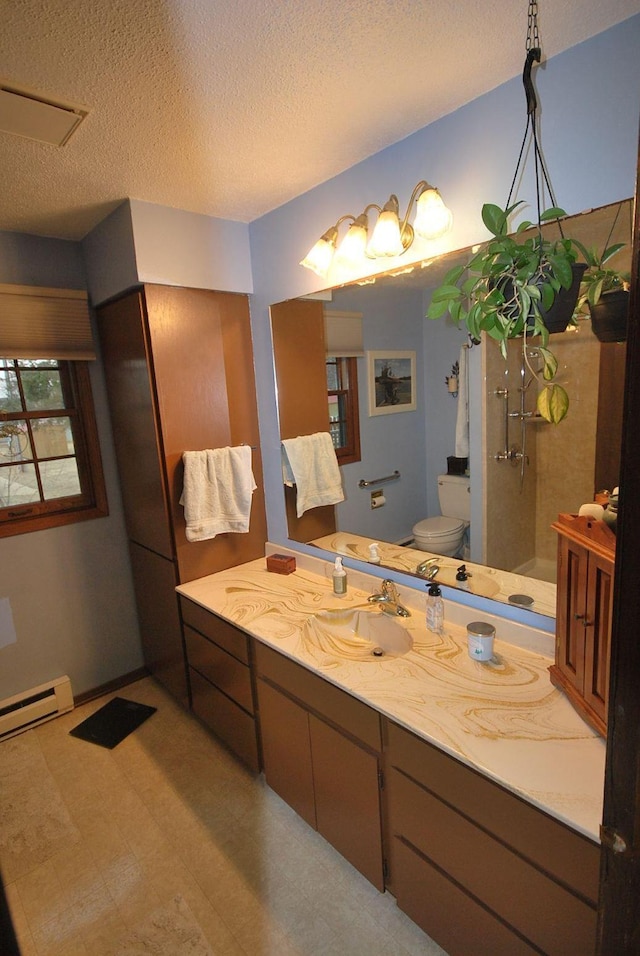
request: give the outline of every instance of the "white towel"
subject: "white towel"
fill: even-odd
[[[464,344],[460,350],[459,363],[458,384],[457,413],[455,439],[455,457],[462,458],[469,458],[469,423],[468,400],[468,373],[467,362],[468,348]]]
[[[227,532],[248,533],[252,495],[256,487],[251,465],[251,448],[248,444],[236,447],[230,447],[183,452],[184,474],[183,492],[179,502],[184,506],[187,540],[192,542],[213,538],[218,534]]]
[[[284,483],[289,486],[296,485],[296,506],[297,516],[301,517],[306,511],[319,506],[335,504],[344,500],[341,476],[334,447],[329,432],[321,432],[310,435],[282,440],[282,466]]]

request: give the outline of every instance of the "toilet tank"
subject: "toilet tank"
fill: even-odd
[[[438,491],[441,515],[456,518],[470,522],[470,480],[468,476],[446,475],[439,475],[438,480]]]

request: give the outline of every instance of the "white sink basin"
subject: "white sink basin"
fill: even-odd
[[[401,656],[413,648],[413,640],[411,634],[397,619],[375,607],[363,610],[344,608],[333,609],[317,612],[309,622],[308,635],[328,653],[332,648],[338,656],[361,659],[381,659]]]

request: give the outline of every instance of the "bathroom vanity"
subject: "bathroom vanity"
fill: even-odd
[[[357,644],[317,629],[323,610],[360,605],[380,584],[379,578],[350,570],[348,595],[341,599],[332,594],[329,562],[297,554],[298,569],[291,575],[269,573],[264,558],[179,586],[183,618],[189,629],[232,638],[224,649],[216,636],[218,662],[209,667],[187,638],[190,671],[200,689],[205,679],[213,689],[211,703],[196,710],[233,750],[255,770],[255,754],[268,784],[380,890],[389,890],[406,913],[453,956],[513,956],[545,953],[549,956],[583,956],[594,949],[605,746],[549,679],[553,636],[498,618],[494,658],[488,665],[469,659],[465,626],[478,612],[447,601],[445,634],[431,634],[424,625],[425,594],[402,588],[401,600],[413,613],[400,624],[411,638],[409,651],[374,657]],[[238,718],[240,747],[227,728],[234,707]],[[224,699],[221,724],[215,725],[220,694]],[[256,749],[246,743],[254,731]],[[364,614],[383,614],[373,607]]]
[[[610,640],[613,606],[613,590],[616,536],[603,521],[571,514],[560,514],[553,527],[558,534],[558,573],[555,662],[550,669],[551,681],[563,690],[578,711],[602,736],[606,736],[607,697],[609,681]]]

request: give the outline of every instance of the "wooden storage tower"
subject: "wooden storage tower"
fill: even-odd
[[[131,558],[145,664],[158,680],[186,707],[189,703],[188,681],[176,585],[262,556],[267,537],[248,302],[245,295],[145,284],[98,308],[100,337]],[[206,541],[191,543],[186,541],[184,511],[179,502],[183,483],[182,452],[250,443],[256,487],[253,497],[249,534],[222,534]]]

